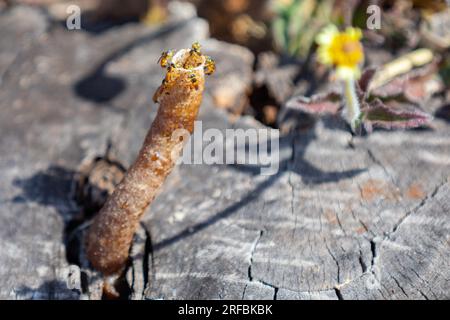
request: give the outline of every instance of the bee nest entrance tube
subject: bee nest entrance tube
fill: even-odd
[[[181,49],[173,56],[170,51],[162,54],[160,61],[162,67],[167,67],[167,74],[161,85],[155,93],[153,100],[159,104],[158,112],[148,132],[142,147],[136,159],[103,207],[94,219],[86,237],[86,247],[88,259],[94,268],[105,274],[113,274],[122,271],[127,262],[129,251],[133,237],[142,216],[157,194],[161,186],[175,165],[177,159],[173,155],[175,150],[181,150],[185,142],[181,139],[173,139],[173,133],[178,130],[185,130],[192,133],[201,102],[204,89],[205,74],[210,74],[215,70],[214,60],[200,53],[200,47],[199,43],[194,43],[191,49]]]

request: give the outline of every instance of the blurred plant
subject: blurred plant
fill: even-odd
[[[435,12],[445,10],[449,6],[447,0],[432,0],[434,1],[426,0],[409,0],[409,2],[412,2],[414,6],[428,12]]]
[[[153,25],[162,23],[167,19],[168,11],[168,0],[148,0],[148,9],[144,16],[141,19],[142,22],[147,25]]]
[[[307,57],[314,44],[314,38],[323,26],[329,23],[332,19],[334,0],[276,0],[274,3],[274,9],[276,16],[272,23],[272,31],[275,43],[278,49],[292,56],[298,56],[303,58]]]
[[[344,84],[344,95],[346,103],[346,111],[353,131],[357,128],[361,119],[361,109],[355,89],[355,82],[360,76],[360,67],[364,59],[364,54],[363,47],[360,41],[362,37],[361,29],[349,27],[343,32],[339,32],[338,28],[334,25],[328,25],[316,38],[318,45],[318,60],[323,64],[330,66],[335,67],[337,76]]]
[[[271,19],[273,14],[270,9],[269,0],[191,0],[197,4],[198,14],[201,17],[206,19],[209,23],[211,35],[213,37],[227,42],[236,43],[244,46],[255,52],[268,51],[271,47],[270,34],[266,25]]]
[[[449,14],[445,11],[449,9],[446,0],[376,0],[360,0],[353,13],[352,25],[362,28],[366,28],[367,18],[367,6],[373,4],[377,4],[382,10],[382,28],[375,30],[366,30],[365,35],[373,40],[373,44],[377,44],[389,49],[400,52],[408,49],[412,50],[421,44],[434,49],[441,49],[449,46]]]
[[[387,129],[419,127],[428,124],[433,117],[419,109],[417,105],[429,98],[433,94],[443,89],[443,85],[435,76],[438,69],[438,64],[431,51],[427,49],[419,49],[395,60],[376,70],[372,68],[361,72],[359,67],[363,60],[363,48],[360,42],[361,30],[354,28],[349,28],[344,32],[339,32],[335,26],[329,26],[316,38],[319,45],[318,57],[321,62],[335,67],[338,78],[345,83],[343,92],[334,90],[318,94],[308,98],[301,96],[293,97],[287,102],[286,107],[310,114],[322,115],[331,114],[341,114],[343,107],[342,101],[345,101],[345,107],[351,127],[353,131],[361,131],[361,124],[370,133],[375,125]]]
[[[440,70],[440,76],[441,76],[446,87],[450,90],[450,57],[446,57],[446,58]]]
[[[435,50],[444,51],[450,48],[450,5],[448,9],[435,13],[425,14],[422,22],[420,28],[421,33],[427,45]]]

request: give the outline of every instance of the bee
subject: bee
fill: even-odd
[[[176,65],[172,62],[169,64],[168,65],[167,69],[168,73],[173,72],[173,71],[176,67]]]
[[[167,84],[173,82],[173,81],[176,77],[176,72],[174,72],[174,70],[176,67],[177,66],[173,63],[170,63],[168,66],[166,76],[164,80],[164,84]]]
[[[199,42],[195,42],[192,44],[192,48],[190,52],[191,54],[194,53],[201,54],[201,46]]]
[[[198,80],[195,74],[193,73],[189,75],[189,78],[192,84],[197,84]]]
[[[193,88],[196,90],[198,90],[199,86],[199,82],[196,76],[197,75],[193,73],[189,75],[189,79]]]
[[[207,57],[206,60],[205,64],[204,69],[206,75],[210,75],[214,73],[216,69],[215,62],[211,57]]]
[[[161,66],[161,67],[165,68],[170,65],[170,60],[171,60],[174,54],[172,50],[167,50],[169,51],[164,51],[161,55],[158,61],[158,62]]]

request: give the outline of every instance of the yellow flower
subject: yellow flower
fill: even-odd
[[[337,76],[342,79],[357,79],[360,75],[360,65],[364,59],[363,47],[360,41],[362,34],[361,30],[357,28],[349,27],[343,32],[340,32],[335,25],[329,25],[320,32],[316,38],[316,41],[319,46],[318,49],[318,60],[324,64],[336,67]]]

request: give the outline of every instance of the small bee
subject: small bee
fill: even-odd
[[[167,69],[168,73],[172,72],[174,68],[175,70],[176,66],[172,61],[170,64],[169,63]]]
[[[196,90],[198,90],[198,80],[195,74],[193,73],[189,75],[189,78],[193,88]]]
[[[184,67],[186,68],[193,67],[199,64],[201,59],[202,54],[201,53],[201,46],[198,42],[194,42],[192,45],[190,52],[189,50],[190,56],[185,62],[185,63]]]
[[[192,84],[197,84],[198,80],[196,77],[197,76],[193,73],[189,75],[189,78]]]
[[[194,53],[201,54],[201,46],[199,42],[194,42],[192,45],[191,54]]]
[[[177,66],[173,63],[170,63],[168,66],[166,76],[164,80],[164,84],[166,84],[170,83],[175,79],[176,73],[175,74],[174,70],[176,67]]]
[[[169,51],[164,51],[161,55],[158,61],[158,63],[162,66],[160,67],[166,68],[168,65],[169,67],[170,60],[172,59],[173,55],[174,54],[172,50],[167,50]]]
[[[210,75],[214,73],[216,69],[215,62],[211,57],[207,57],[206,60],[204,68],[205,72],[206,75]]]

